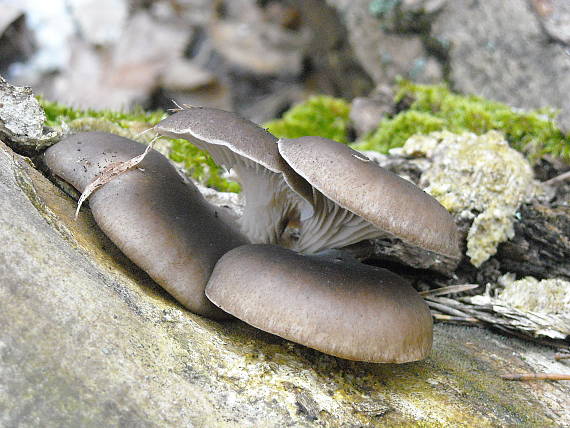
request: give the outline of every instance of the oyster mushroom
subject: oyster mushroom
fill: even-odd
[[[318,256],[307,256],[274,245],[245,245],[229,251],[217,263],[206,288],[207,297],[223,310],[259,329],[332,355],[351,360],[390,363],[403,363],[424,358],[430,353],[432,342],[432,318],[427,305],[415,290],[401,278],[387,270],[358,263],[348,263]]]
[[[177,172],[167,159],[151,150],[138,166],[115,177],[91,196],[90,204],[94,217],[101,228],[123,252],[192,312],[214,318],[223,318],[231,314],[261,329],[332,355],[354,360],[374,362],[406,362],[424,358],[431,349],[432,323],[429,309],[413,288],[402,279],[386,270],[336,258],[303,255],[274,245],[252,245],[212,206],[205,201],[197,189]],[[435,200],[411,184],[369,162],[366,158],[343,145],[315,137],[293,140],[278,140],[254,124],[230,113],[212,109],[191,108],[175,114],[157,126],[159,133],[186,138],[209,151],[217,162],[236,171],[243,184],[249,211],[242,220],[242,227],[255,241],[283,243],[283,229],[296,218],[300,221],[302,234],[295,249],[307,252],[339,247],[387,232],[408,240],[431,251],[452,256],[458,251],[456,232],[448,214]],[[124,164],[143,151],[138,143],[110,134],[94,132],[77,134],[48,149],[44,159],[52,172],[83,192],[109,165]]]
[[[289,167],[279,155],[276,138],[264,129],[234,113],[212,108],[200,107],[189,107],[177,112],[157,124],[155,129],[159,134],[170,137],[186,139],[211,155],[216,163],[235,172],[242,187],[246,203],[243,216],[239,220],[243,232],[253,243],[279,243],[285,226],[300,215],[300,206],[303,198],[311,198],[310,186]]]
[[[448,264],[455,266],[460,259],[459,235],[452,217],[435,199],[411,183],[369,161],[365,156],[341,144],[319,137],[307,137],[279,140],[257,125],[230,112],[202,107],[188,107],[160,122],[155,128],[159,134],[177,138],[184,138],[210,153],[216,162],[235,171],[242,185],[246,201],[245,211],[240,221],[242,230],[252,242],[278,244],[305,253],[317,253],[333,248],[340,248],[368,239],[380,237],[397,237],[410,244],[432,253],[433,258],[449,259]],[[290,240],[291,233],[285,233],[287,225],[300,225],[300,234],[297,240]]]
[[[178,301],[192,312],[212,318],[228,318],[227,314],[211,304],[204,294],[204,289],[216,262],[227,251],[248,242],[230,222],[225,220],[219,210],[208,203],[193,184],[181,176],[165,157],[152,149],[137,168],[121,174],[93,193],[90,199],[90,206],[95,220],[102,230],[126,256],[146,272]],[[111,163],[126,161],[142,153],[141,144],[116,135],[99,132],[78,133],[61,141],[47,150],[43,158],[51,172],[69,183],[81,192]]]
[[[458,230],[450,214],[437,200],[413,184],[393,173],[377,165],[362,154],[342,144],[324,138],[308,136],[295,139],[282,139],[278,141],[279,152],[291,168],[312,186],[314,214],[301,223],[301,236],[293,248],[300,252],[315,253],[328,248],[340,248],[367,239],[385,236],[394,236],[408,243],[439,255],[450,258],[458,262],[461,256]]]

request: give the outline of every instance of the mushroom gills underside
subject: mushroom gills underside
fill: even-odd
[[[406,243],[459,261],[461,257],[457,227],[448,211],[434,198],[408,181],[368,160],[365,156],[340,143],[324,138],[308,136],[294,139],[280,139],[277,144],[282,157],[296,173],[305,179],[318,192],[314,192],[315,217],[304,224],[300,248],[315,249],[318,233],[322,238],[321,247],[347,245],[345,239],[352,235],[351,242],[364,238],[377,237],[375,230],[388,233]],[[362,224],[351,219],[342,209],[363,218]],[[331,223],[336,223],[337,227],[326,226]],[[335,216],[333,220],[328,219],[329,214]],[[333,237],[334,233],[339,233],[337,240]],[[341,209],[334,208],[334,204],[339,205]]]
[[[391,236],[385,232],[379,229],[361,217],[336,204],[317,190],[313,189],[313,200],[314,207],[310,216],[301,219],[298,240],[292,244],[291,248],[302,253],[313,254],[334,248],[342,248],[365,240]]]
[[[242,231],[252,243],[278,244],[304,253],[313,254],[331,248],[341,248],[364,240],[387,236],[387,234],[354,213],[337,205],[313,187],[311,204],[293,191],[282,173],[274,172],[251,160],[237,154],[221,144],[205,144],[199,139],[193,138],[189,140],[210,154],[216,163],[234,172],[237,176],[246,202],[243,215],[238,221]],[[297,240],[290,240],[291,233],[284,233],[288,224],[296,224],[300,221],[300,228]]]
[[[405,256],[397,258],[398,262],[416,269],[430,269],[448,275],[454,271],[459,261],[458,259],[426,248],[378,228],[361,217],[338,205],[323,195],[317,190],[313,189],[313,207],[304,201],[300,207],[301,216],[299,224],[293,224],[294,228],[286,228],[282,235],[280,245],[305,254],[326,254],[328,250],[343,249],[367,240],[381,240],[385,242],[380,247],[388,241],[392,247],[394,242],[398,242],[398,246]],[[388,252],[385,256],[381,249],[377,257],[392,259]],[[370,253],[366,252],[358,257],[371,257]],[[304,211],[310,214],[303,215]]]

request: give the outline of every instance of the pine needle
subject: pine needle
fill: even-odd
[[[550,373],[524,373],[522,374],[505,374],[500,376],[501,378],[506,380],[521,381],[544,380],[552,380],[556,381],[563,380],[570,380],[570,374]]]

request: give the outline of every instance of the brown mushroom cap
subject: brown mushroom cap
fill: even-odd
[[[298,208],[302,203],[302,198],[311,201],[312,193],[310,186],[283,161],[278,151],[276,138],[264,129],[234,113],[212,108],[200,107],[190,107],[177,112],[156,125],[155,129],[159,134],[175,138],[184,138],[209,153],[218,164],[235,171],[242,186],[246,202],[244,214],[240,220],[242,229],[252,242],[265,243],[278,243],[286,223],[292,218],[298,217]]]
[[[160,134],[174,138],[181,138],[186,139],[200,148],[209,152],[218,164],[231,168],[237,163],[250,160],[255,165],[259,165],[272,172],[282,174],[290,187],[303,196],[310,197],[310,190],[307,185],[282,159],[277,148],[277,139],[265,129],[235,113],[213,108],[192,106],[175,113],[157,124],[154,129]]]
[[[192,312],[214,318],[226,318],[226,314],[210,303],[204,294],[204,289],[215,264],[222,255],[234,247],[247,243],[246,239],[229,224],[222,220],[216,207],[211,206],[192,183],[182,177],[165,157],[152,149],[137,168],[118,176],[92,194],[90,204],[94,218],[102,230],[123,252],[131,260],[145,271],[177,300]],[[134,141],[111,134],[99,132],[78,133],[61,141],[46,151],[44,159],[50,170],[82,192],[101,172],[109,163],[128,160],[142,153],[145,147]]]
[[[409,243],[433,252],[456,259],[460,259],[459,235],[453,219],[444,207],[433,197],[406,180],[368,160],[365,156],[343,144],[319,137],[302,137],[295,139],[281,139],[278,143],[280,154],[291,167],[329,200],[362,218],[376,227]]]
[[[282,171],[284,163],[279,155],[276,145],[277,139],[264,129],[232,112],[213,108],[193,106],[177,112],[158,123],[155,128],[158,133],[175,138],[184,138],[194,143],[201,148],[212,152],[212,156],[221,164],[228,163],[221,153],[217,156],[217,152],[207,145],[220,146],[220,150],[227,148],[241,157],[251,160],[269,170],[278,173]]]
[[[206,289],[207,297],[223,310],[262,330],[332,355],[347,359],[372,362],[400,363],[424,359],[432,349],[432,318],[427,305],[415,290],[403,279],[387,270],[358,263],[347,263],[315,256],[305,256],[280,247],[269,245],[246,245],[232,250],[223,256],[215,267]]]

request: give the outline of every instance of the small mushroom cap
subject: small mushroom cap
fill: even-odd
[[[192,106],[177,112],[158,123],[155,128],[158,133],[169,137],[186,139],[212,155],[216,161],[231,169],[236,162],[230,153],[219,153],[215,146],[224,147],[239,156],[262,166],[271,172],[283,174],[285,180],[293,190],[306,199],[311,199],[310,187],[284,162],[279,153],[277,145],[277,139],[265,129],[235,113],[213,108]]]
[[[154,129],[160,134],[170,136],[174,138],[196,139],[209,144],[224,146],[236,153],[261,165],[273,172],[281,172],[283,163],[276,146],[277,139],[266,130],[232,112],[213,108],[193,106],[177,112],[158,123]]]
[[[137,168],[118,176],[93,193],[90,199],[90,207],[96,222],[107,236],[121,249],[125,255],[146,272],[178,301],[194,313],[214,318],[228,318],[226,314],[206,300],[204,289],[215,264],[225,252],[248,241],[219,216],[219,210],[207,203],[195,186],[180,175],[167,159],[152,149]],[[46,151],[44,160],[51,171],[81,191],[110,163],[128,160],[142,153],[145,147],[134,141],[111,134],[98,132],[76,134],[61,141]]]
[[[223,256],[215,267],[206,289],[207,297],[223,310],[262,330],[332,355],[351,360],[374,362],[400,363],[424,359],[430,353],[432,342],[432,318],[426,303],[406,281],[385,269],[316,256],[305,256],[280,247],[269,245],[246,245],[232,250]]]
[[[416,246],[456,259],[461,257],[459,245],[459,233],[452,217],[448,212],[436,199],[408,181],[372,162],[362,154],[342,144],[320,137],[303,137],[295,139],[281,139],[278,143],[280,154],[292,168],[322,194],[343,208],[356,214],[380,229]]]

